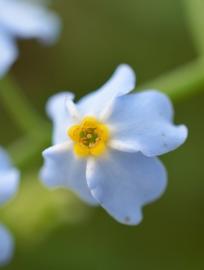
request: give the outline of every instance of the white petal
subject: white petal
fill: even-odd
[[[60,22],[58,17],[53,13],[48,11],[40,5],[34,4],[29,3],[25,1],[13,0],[0,0],[0,25],[3,25],[4,29],[8,31],[14,35],[23,38],[36,38],[45,42],[51,42],[55,41],[58,36],[60,28]]]
[[[86,170],[86,159],[77,159],[74,155],[72,149],[72,145],[68,143],[63,143],[65,144],[56,145],[45,150],[43,154],[45,161],[45,163],[41,171],[41,178],[43,182],[46,186],[53,187],[64,187],[68,188],[72,190],[82,199],[87,202],[91,204],[97,204],[95,200],[92,196],[89,190],[87,185],[85,176]]]
[[[125,224],[132,225],[140,223],[142,216],[141,209],[144,205],[153,201],[160,197],[166,188],[167,178],[165,169],[159,160],[155,158],[148,158],[140,153],[125,153],[112,150],[106,158],[94,160],[92,159],[88,161],[87,170],[87,182],[92,194],[98,201],[104,209],[118,221]]]
[[[114,128],[112,134],[113,141],[109,144],[113,147],[127,152],[140,151],[147,156],[157,156],[173,150],[183,144],[187,137],[187,128],[183,125],[175,126],[172,121],[173,117],[173,109],[170,100],[163,94],[153,90],[151,91],[146,91],[142,93],[128,95],[117,98],[112,109],[112,113],[106,123]]]
[[[13,255],[14,246],[14,242],[12,237],[8,231],[4,226],[0,224],[0,266],[2,266],[8,263],[11,259]]]
[[[66,107],[69,114],[74,121],[80,122],[81,118],[80,114],[75,103],[74,104],[73,100],[69,99],[66,102]]]
[[[72,93],[68,92],[63,92],[55,95],[50,98],[49,99],[46,106],[47,113],[52,120],[53,122],[53,144],[56,144],[65,142],[68,140],[67,131],[68,128],[72,122],[71,115],[70,116],[67,110],[66,105],[67,100],[73,100],[74,96]]]
[[[134,72],[128,65],[124,64],[118,67],[112,76],[101,88],[94,92],[89,94],[81,99],[78,103],[79,109],[82,113],[82,114],[91,115],[96,115],[96,116],[101,113],[104,109],[105,107],[109,106],[111,102],[113,102],[114,98],[118,96],[124,95],[128,93],[134,89],[135,85],[135,76]]]
[[[15,42],[10,35],[6,34],[5,32],[0,29],[0,78],[8,72],[11,66],[15,61],[18,55],[18,53]]]

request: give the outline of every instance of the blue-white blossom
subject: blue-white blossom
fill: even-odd
[[[1,147],[0,150],[0,206],[4,204],[12,198],[16,193],[18,189],[20,172],[17,169],[13,167],[7,153]],[[9,262],[13,254],[14,246],[14,242],[12,237],[7,229],[1,223],[0,225],[0,265],[3,265]]]
[[[7,72],[18,57],[18,51],[16,43],[16,38],[20,38],[25,39],[35,38],[45,43],[51,43],[55,41],[58,36],[60,28],[60,22],[58,17],[54,13],[47,11],[45,7],[40,6],[40,3],[36,4],[29,2],[25,0],[0,0],[0,78]]]
[[[4,225],[0,224],[0,266],[7,264],[11,259],[13,255],[14,247],[14,242],[13,238],[8,230]]]
[[[142,219],[142,207],[160,197],[165,190],[167,183],[167,174],[162,162],[156,157],[173,150],[180,146],[187,139],[187,128],[183,125],[177,126],[173,124],[173,108],[168,96],[156,90],[149,90],[142,92],[129,94],[135,87],[135,74],[128,65],[120,65],[107,83],[95,92],[89,94],[74,104],[74,95],[69,92],[60,93],[50,98],[47,104],[47,112],[53,123],[53,145],[43,152],[45,162],[41,172],[41,177],[44,184],[50,187],[64,187],[69,188],[85,201],[93,205],[100,205],[119,222],[131,225],[138,224]]]

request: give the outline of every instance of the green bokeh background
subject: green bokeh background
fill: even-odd
[[[61,190],[49,192],[39,183],[37,173],[42,162],[40,153],[25,166],[22,175],[21,189],[16,198],[0,211],[1,218],[14,234],[16,238],[16,250],[14,260],[4,269],[23,270],[31,269],[112,270],[134,269],[191,270],[204,270],[204,172],[203,168],[204,128],[203,123],[204,103],[204,84],[194,91],[200,93],[187,98],[174,99],[177,123],[185,123],[190,131],[187,143],[175,152],[165,155],[162,159],[169,171],[169,184],[165,195],[158,201],[144,208],[144,220],[139,226],[131,227],[118,224],[100,208],[91,208],[83,204],[69,191]],[[47,98],[58,91],[69,90],[75,92],[77,98],[95,89],[106,81],[117,65],[124,62],[130,64],[137,73],[138,85],[149,82],[150,87],[152,80],[202,57],[204,46],[203,28],[204,6],[201,0],[128,0],[124,1],[120,0],[55,0],[52,6],[61,17],[63,22],[62,34],[58,43],[50,48],[41,47],[36,41],[19,41],[20,57],[10,73],[22,88],[26,96],[39,112],[45,116],[44,107]],[[7,111],[5,106],[0,106],[1,133],[0,134],[1,144],[8,146],[19,138],[24,135]],[[25,151],[22,145],[21,152]]]

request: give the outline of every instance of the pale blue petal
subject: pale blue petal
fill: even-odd
[[[41,171],[41,178],[43,183],[47,186],[52,188],[63,187],[70,189],[76,193],[80,198],[90,204],[97,204],[95,199],[92,196],[88,188],[85,176],[86,168],[86,159],[78,159],[74,156],[73,152],[72,147],[69,143],[63,143],[65,144],[56,145],[45,150],[43,154],[45,162],[43,167]]]
[[[109,105],[109,104],[115,97],[124,95],[128,93],[134,89],[135,85],[135,75],[133,70],[128,65],[124,64],[121,64],[116,70],[110,79],[100,88],[96,91],[92,93],[89,94],[81,99],[78,103],[78,107],[82,114],[91,115],[95,115],[100,114],[102,110],[103,111],[105,107]]]
[[[157,91],[150,90],[142,93],[128,95],[117,98],[112,109],[112,113],[107,121],[109,125],[113,127],[113,135],[112,133],[113,143],[111,143],[114,147],[123,151],[140,151],[147,156],[157,156],[173,150],[183,144],[187,137],[187,128],[183,125],[175,126],[172,121],[173,115],[173,109],[170,101],[167,96]]]
[[[20,174],[18,170],[13,167],[7,153],[1,148],[0,149],[0,204],[4,203],[13,197],[16,193],[18,189]]]
[[[65,142],[68,140],[67,131],[67,130],[70,125],[72,121],[72,120],[69,114],[65,105],[66,101],[69,99],[73,100],[74,96],[72,93],[68,92],[63,92],[55,95],[50,98],[49,99],[47,103],[46,108],[48,116],[52,119],[53,123],[53,144],[56,144]]]
[[[15,61],[18,55],[18,53],[15,42],[11,36],[0,29],[0,78],[8,72],[11,66]]]
[[[2,266],[10,262],[11,259],[13,255],[14,247],[14,242],[12,237],[8,231],[4,226],[0,224],[0,266]]]
[[[106,157],[96,160],[92,159],[88,161],[86,177],[87,177],[87,182],[92,194],[98,201],[104,209],[118,221],[125,224],[134,225],[139,224],[142,218],[141,208],[145,205],[159,198],[165,190],[167,182],[167,177],[165,169],[159,159],[146,157],[140,153],[125,153],[113,150]]]
[[[0,0],[0,25],[4,27],[4,29],[8,31],[14,35],[23,38],[36,38],[44,42],[49,43],[55,41],[58,36],[60,29],[60,22],[58,17],[53,13],[47,10],[43,7],[39,5],[32,3],[32,4],[25,1],[13,0]]]
[[[10,199],[15,195],[18,189],[19,183],[19,178],[20,176],[19,171],[13,168],[10,169],[5,171],[1,171],[0,169],[0,204],[7,202]]]
[[[7,152],[1,147],[0,148],[0,172],[3,170],[8,170],[12,167],[10,159]]]

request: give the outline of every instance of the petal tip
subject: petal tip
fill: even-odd
[[[182,144],[183,143],[187,140],[189,131],[186,125],[181,125],[179,126],[180,132],[183,140]]]
[[[134,88],[136,83],[136,75],[134,71],[131,66],[125,63],[121,63],[123,64],[120,64],[117,68],[115,72],[117,72],[126,73],[129,78],[130,81],[131,79],[132,85],[133,89]]]
[[[46,148],[48,149],[45,149],[42,153],[43,158],[46,158],[50,156],[50,148]]]
[[[66,100],[68,99],[73,100],[74,98],[74,94],[72,92],[64,91],[65,92],[60,92],[54,95],[49,98],[46,104],[46,111],[47,115],[51,118],[55,118],[55,116],[59,108],[62,108],[64,106],[65,109]]]
[[[126,215],[122,222],[120,219],[120,223],[125,224],[123,225],[134,226],[138,225],[142,222],[143,218],[143,215],[141,210],[142,209],[138,210],[137,214],[133,217]]]

